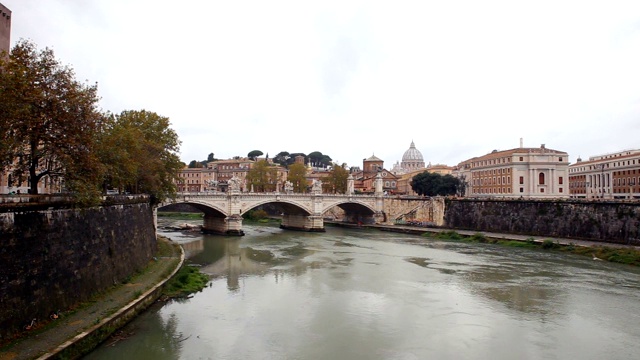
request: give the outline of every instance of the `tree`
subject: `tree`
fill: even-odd
[[[302,164],[298,163],[294,163],[289,166],[289,172],[287,178],[293,185],[293,191],[297,193],[305,193],[307,189],[306,171],[306,167]]]
[[[283,151],[279,153],[273,158],[273,162],[278,164],[282,166],[286,166],[289,165],[288,162],[289,158],[290,160],[290,156],[289,152],[285,151]]]
[[[203,164],[202,163],[195,160],[193,160],[189,163],[188,168],[201,168]]]
[[[144,193],[152,195],[152,201],[156,202],[175,195],[175,186],[174,182],[177,177],[177,172],[184,166],[177,154],[180,144],[177,134],[170,127],[169,118],[145,110],[135,111],[129,110],[112,117],[109,126],[102,139],[102,160],[108,170],[105,180],[109,186],[115,186],[133,193]],[[116,156],[108,155],[116,152]]]
[[[268,183],[269,178],[269,174],[268,170],[269,166],[266,160],[260,160],[253,164],[253,165],[247,174],[247,186],[254,191],[260,192],[264,192],[265,187]]]
[[[451,175],[448,174],[443,176],[439,174],[426,171],[413,177],[411,184],[413,190],[420,195],[433,196],[441,195],[443,196],[456,194],[456,192],[459,186],[459,180]]]
[[[263,155],[263,152],[259,150],[254,150],[250,152],[249,151],[248,156],[247,154],[248,158],[255,161],[257,157]]]
[[[347,184],[349,173],[343,166],[339,166],[335,165],[330,172],[329,176],[326,179],[326,183],[322,185],[324,186],[327,192],[344,194],[347,190]]]
[[[312,165],[317,167],[324,166],[328,166],[332,165],[332,159],[328,155],[324,155],[320,152],[318,151],[314,151],[308,155],[309,160],[312,164]]]
[[[214,156],[214,153],[210,153],[207,158],[207,162],[217,161],[216,160]]]
[[[317,166],[320,162],[323,156],[323,154],[322,153],[318,151],[313,151],[315,152],[311,152],[308,156],[309,160],[310,161],[312,165]]]
[[[100,164],[95,157],[95,138],[104,118],[97,109],[97,86],[78,82],[72,69],[59,63],[51,49],[37,50],[36,45],[26,40],[20,40],[13,48],[8,58],[0,58],[0,123],[2,144],[0,146],[0,166],[2,170],[9,169],[19,182],[29,179],[29,192],[37,195],[39,182],[47,177],[53,181],[64,179],[65,188],[80,195],[94,194],[99,191],[99,186],[102,175]]]

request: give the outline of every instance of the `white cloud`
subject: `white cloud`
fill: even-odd
[[[182,142],[182,160],[203,159],[211,152],[222,158],[246,154],[255,148],[267,153],[320,151],[352,166],[374,153],[390,168],[414,140],[427,162],[451,164],[498,149],[517,147],[522,136],[526,146],[546,146],[569,152],[572,159],[628,148],[638,148],[640,61],[640,4],[635,1],[557,1],[526,3],[507,1],[405,1],[391,2],[369,1],[325,2],[310,4],[298,1],[180,2],[140,0],[120,1],[2,0],[13,12],[12,42],[29,37],[40,47],[52,47],[61,61],[75,68],[78,78],[98,82],[104,110],[147,109],[169,117]]]

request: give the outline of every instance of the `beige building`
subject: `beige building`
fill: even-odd
[[[637,149],[633,150],[626,150],[618,152],[590,157],[588,161],[583,161],[579,157],[577,162],[569,166],[569,181],[570,193],[572,198],[579,198],[592,199],[596,198],[609,199],[640,199],[640,150]]]
[[[383,191],[388,194],[392,194],[397,192],[397,189],[399,176],[394,174],[384,168],[384,161],[373,154],[371,157],[363,159],[363,170],[359,170],[351,173],[354,179],[354,190],[359,193],[372,194],[375,190],[374,182],[378,174],[381,175],[383,183]]]
[[[255,162],[247,158],[235,158],[237,159],[220,160],[209,162],[206,167],[198,168],[191,168],[185,167],[178,173],[177,192],[196,192],[219,191],[227,192],[228,188],[228,181],[234,177],[240,180],[241,187],[240,191],[247,192],[251,190],[246,181],[247,175]],[[280,166],[276,166],[277,172],[277,179],[274,180],[277,191],[283,190],[283,185],[287,178],[288,170]],[[270,159],[258,159],[258,161],[262,160],[266,160],[273,164]]]
[[[0,52],[4,51],[9,52],[10,50],[11,20],[11,11],[2,4],[0,2]]]
[[[519,148],[501,151],[495,150],[486,155],[469,159],[459,163],[452,175],[461,177],[467,182],[466,197],[481,197],[504,198],[508,197],[537,198],[569,198],[568,154],[565,152],[546,148],[544,144],[537,148],[524,148],[522,144]]]

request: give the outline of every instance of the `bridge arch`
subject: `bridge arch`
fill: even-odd
[[[372,223],[379,219],[382,213],[384,200],[383,196],[324,195],[317,192],[309,194],[274,193],[243,193],[236,191],[227,193],[184,193],[173,199],[171,203],[184,203],[195,207],[205,214],[204,219],[203,231],[231,235],[243,235],[242,226],[243,214],[262,205],[273,204],[282,209],[283,216],[281,228],[309,231],[324,231],[323,215],[331,208],[339,207],[346,213],[346,220],[355,223]]]
[[[178,203],[189,205],[197,209],[205,214],[217,215],[223,217],[227,216],[226,210],[215,204],[208,203],[200,201],[185,201]],[[160,209],[176,204],[174,203],[163,203],[158,206],[158,209]]]
[[[251,203],[250,207],[241,210],[239,215],[243,215],[252,210],[260,206],[273,204],[283,209],[285,213],[297,214],[302,215],[311,215],[312,213],[311,209],[309,209],[297,202],[292,201],[288,201],[284,199],[267,199],[267,200]]]
[[[376,217],[380,215],[380,212],[375,210],[377,209],[369,203],[352,199],[330,202],[326,204],[322,211],[323,216],[331,210],[337,207],[341,209],[344,213],[344,217],[343,221],[351,223],[361,223],[370,224],[376,222]]]

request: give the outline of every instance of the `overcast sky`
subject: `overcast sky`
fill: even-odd
[[[339,162],[358,166],[372,154],[384,160],[387,169],[400,159],[413,140],[427,162],[453,165],[472,157],[517,147],[521,137],[526,147],[545,146],[570,153],[570,161],[604,153],[640,148],[640,1],[312,1],[283,1],[35,0],[0,0],[12,13],[12,45],[22,38],[33,40],[40,48],[51,47],[59,61],[74,68],[78,79],[98,83],[102,109],[114,112],[145,109],[169,117],[182,142],[180,157],[186,162],[205,159],[212,151],[217,158],[228,158],[258,149],[274,157],[280,151],[309,153],[317,150]]]

